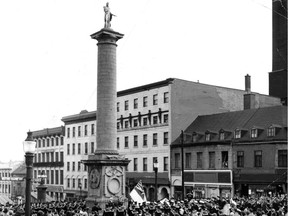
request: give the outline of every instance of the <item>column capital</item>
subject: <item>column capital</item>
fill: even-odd
[[[90,35],[92,39],[95,39],[100,43],[106,42],[111,43],[116,43],[119,39],[123,38],[124,34],[118,33],[120,32],[115,32],[115,31],[109,28],[104,28],[99,31],[91,35]]]

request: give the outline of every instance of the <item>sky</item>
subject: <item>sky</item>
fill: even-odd
[[[203,1],[189,0],[109,0],[110,11],[117,16],[111,20],[111,29],[125,35],[117,44],[117,87],[118,91],[171,78],[176,78],[208,84],[244,90],[244,78],[247,73],[251,76],[251,91],[268,95],[268,74],[272,69],[272,0],[207,0]],[[24,160],[23,143],[29,130],[33,131],[64,125],[61,119],[65,116],[77,114],[82,110],[96,111],[97,65],[97,42],[89,36],[104,27],[104,14],[103,7],[107,1],[101,0],[10,0],[0,2],[0,88],[1,106],[0,110],[1,128],[0,161]]]

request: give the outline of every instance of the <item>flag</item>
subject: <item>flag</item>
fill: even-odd
[[[143,185],[142,186],[142,182],[141,179],[130,193],[131,198],[138,203],[142,203],[147,201],[146,196],[144,192]]]

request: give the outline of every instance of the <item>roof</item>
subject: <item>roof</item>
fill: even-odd
[[[77,114],[66,116],[61,119],[65,124],[77,122],[86,121],[89,119],[94,120],[96,120],[96,111],[94,111],[88,112],[87,110],[83,110],[78,114]]]
[[[12,171],[11,175],[14,176],[22,175],[20,176],[25,175],[26,175],[26,166],[24,162],[18,166],[14,171]]]
[[[249,131],[253,128],[264,129],[264,130],[271,126],[276,125],[286,129],[287,133],[287,106],[273,106],[269,107],[254,109],[250,109],[239,111],[208,115],[198,116],[187,128],[184,132],[184,134],[191,134],[192,137],[193,132],[197,132],[203,134],[207,131],[215,131],[219,133],[220,130],[228,131],[233,132],[237,129],[245,131]],[[265,133],[261,133],[257,140],[266,138],[266,131]],[[173,144],[180,144],[180,136],[172,143]],[[282,138],[288,138],[282,134]],[[230,138],[232,139],[233,134],[232,132]],[[246,139],[250,138],[247,134]],[[242,140],[246,138],[244,136]]]
[[[48,128],[42,130],[34,131],[32,133],[33,138],[41,137],[46,136],[44,137],[48,136],[59,135],[64,135],[64,126],[58,126],[60,127]]]

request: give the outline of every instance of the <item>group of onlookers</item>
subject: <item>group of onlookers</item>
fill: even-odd
[[[83,215],[92,216],[102,215],[105,216],[157,216],[190,216],[222,216],[226,215],[231,216],[288,216],[287,211],[287,195],[281,195],[272,197],[264,196],[257,198],[234,197],[233,199],[216,197],[203,199],[194,199],[188,196],[186,199],[182,200],[172,198],[170,199],[166,199],[156,202],[148,202],[138,203],[130,201],[125,205],[121,202],[115,202],[109,201],[106,205],[102,210],[97,202],[91,208],[87,207],[86,202],[82,200],[72,202],[64,201],[57,201],[46,203],[35,203],[31,204],[31,215],[36,216],[70,216],[74,215],[79,216]],[[0,205],[0,216],[15,215],[25,215],[25,211],[24,204],[17,205],[7,203],[6,205]]]

